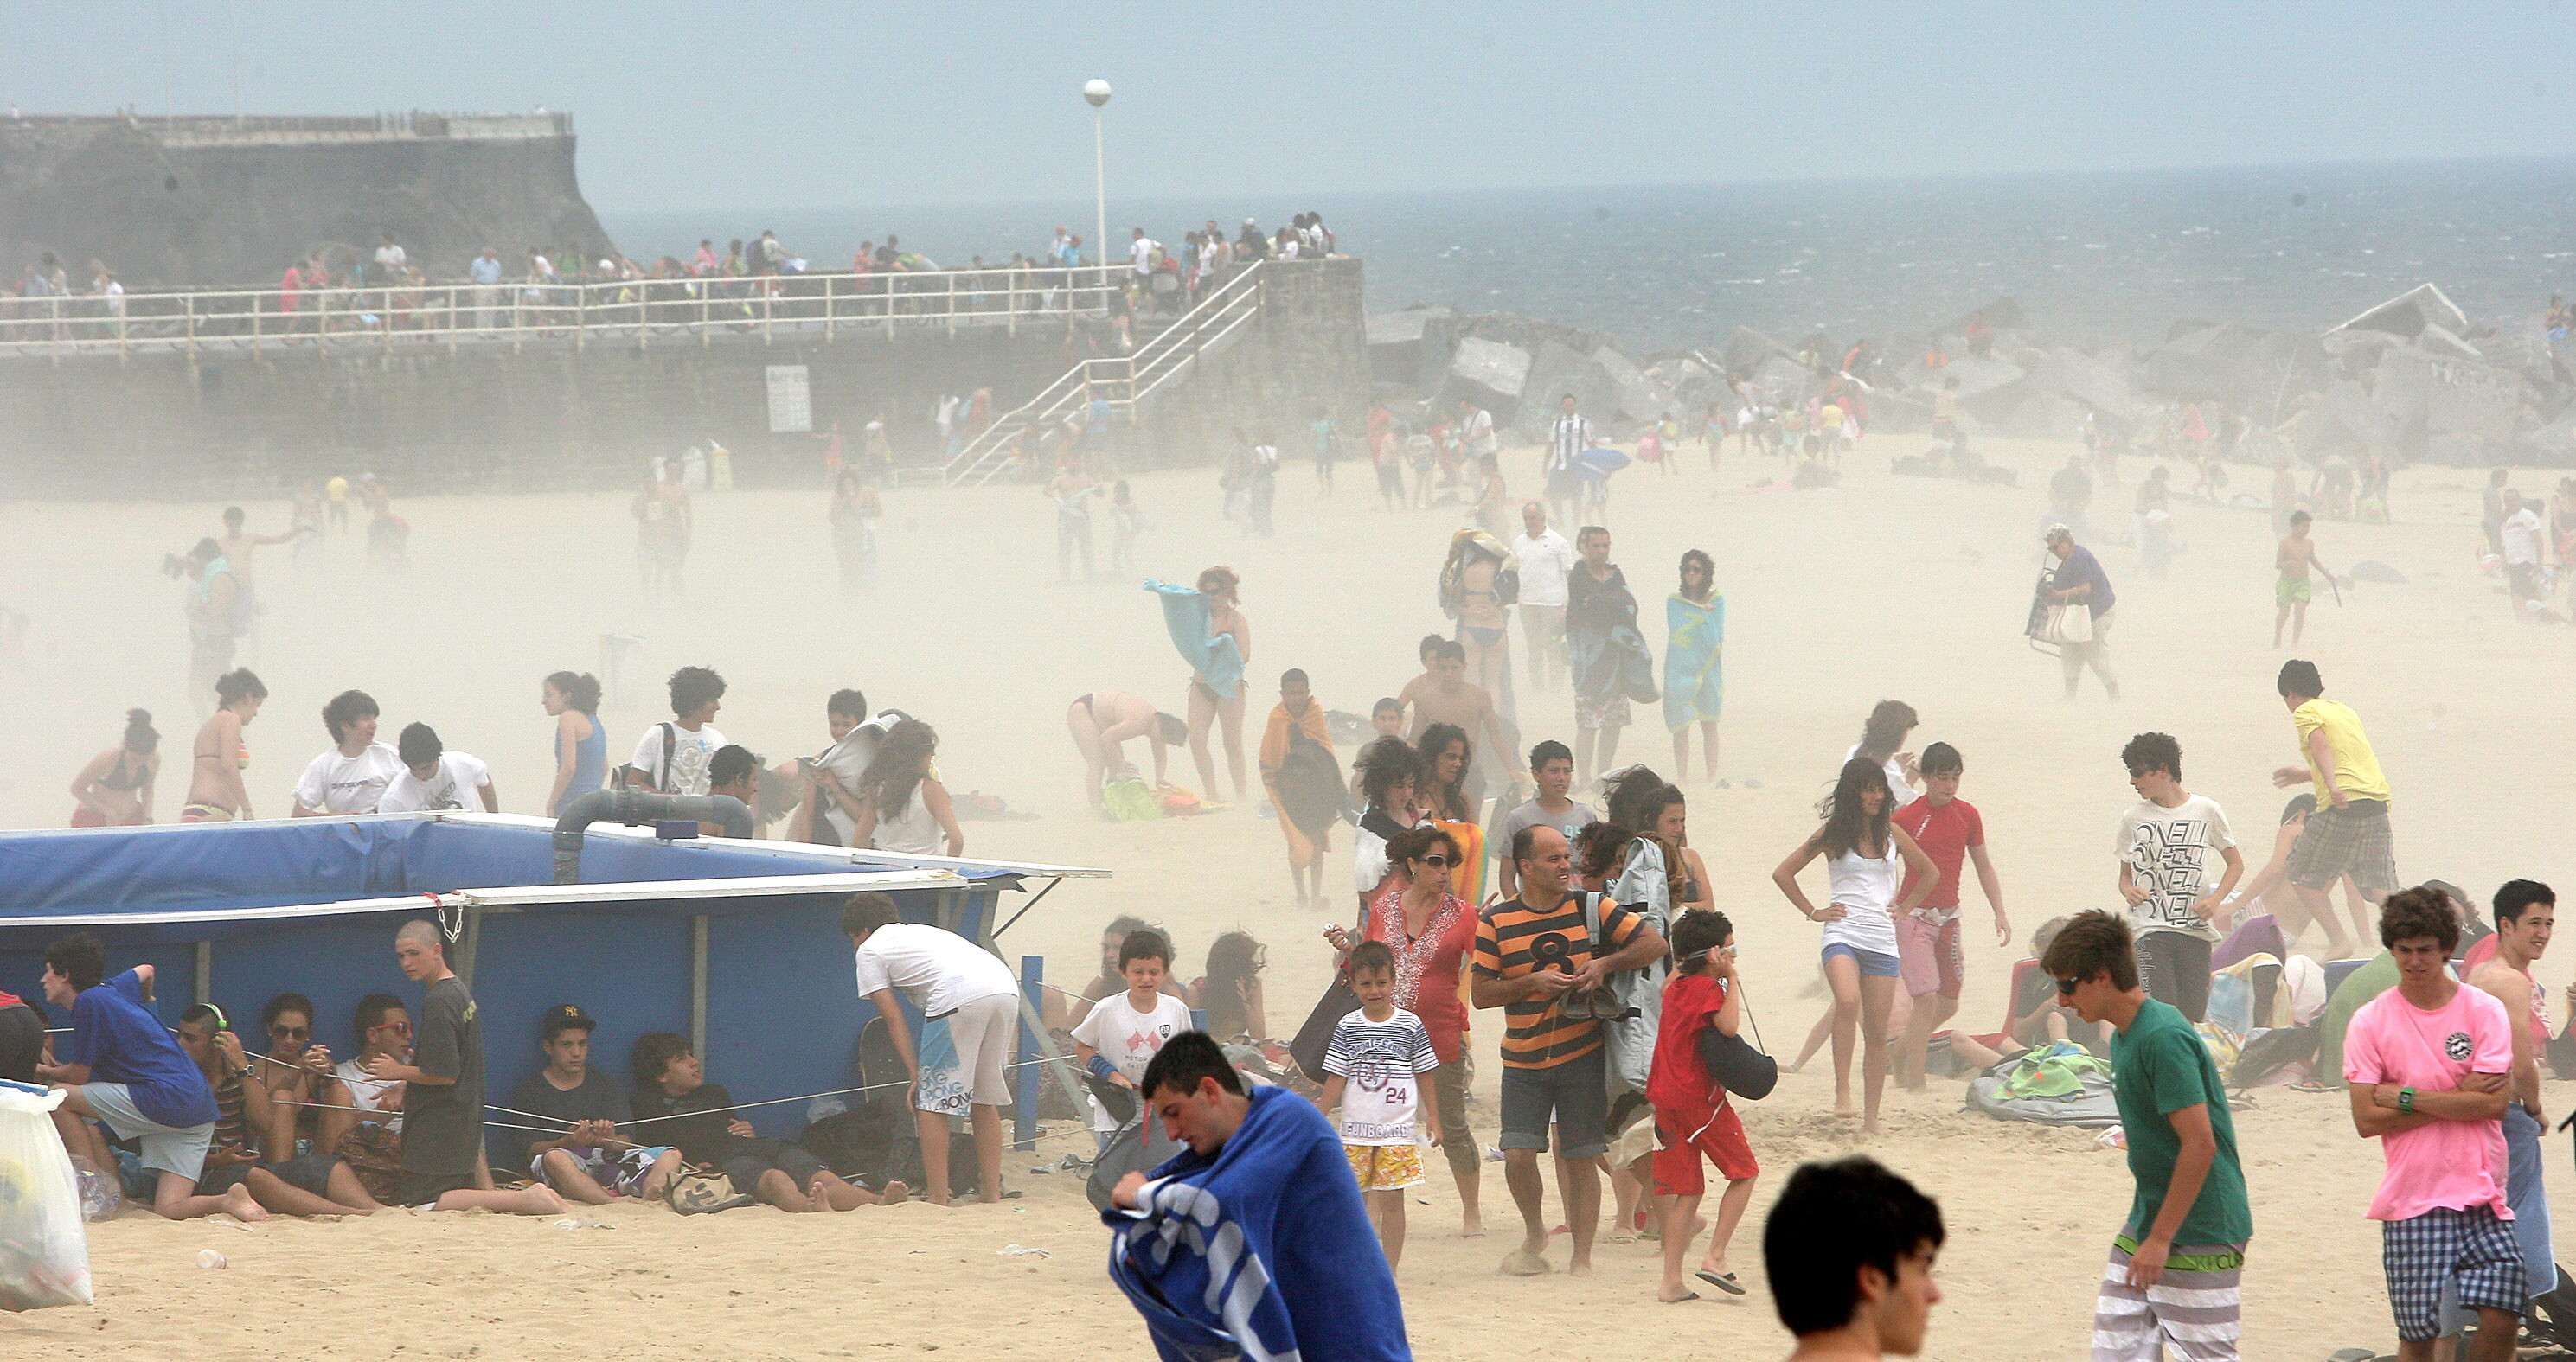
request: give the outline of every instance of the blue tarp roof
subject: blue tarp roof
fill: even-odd
[[[521,816],[445,813],[58,831],[0,832],[0,987],[38,1001],[39,951],[70,930],[90,930],[106,944],[111,971],[151,962],[159,973],[157,1009],[167,1023],[197,1000],[197,966],[207,968],[207,995],[249,1029],[268,998],[290,989],[314,1000],[317,1037],[345,1057],[357,1048],[349,1017],[358,998],[381,990],[417,1005],[418,991],[393,968],[391,921],[479,910],[471,985],[483,1016],[488,1063],[486,1102],[505,1103],[512,1085],[537,1066],[536,1027],[549,1006],[577,1001],[600,1019],[593,1062],[622,1083],[632,1039],[645,1030],[690,1031],[694,917],[707,917],[707,1058],[711,1075],[744,1101],[844,1086],[867,1009],[857,996],[838,907],[857,888],[887,889],[910,921],[940,920],[973,938],[989,933],[998,894],[1032,877],[1099,876],[1094,870],[716,839],[663,842],[644,831],[597,824],[586,833],[580,884],[552,885],[551,823]],[[800,1111],[773,1108],[751,1114],[766,1134],[800,1124]]]

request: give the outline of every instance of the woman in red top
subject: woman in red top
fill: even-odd
[[[1387,851],[1398,881],[1381,894],[1366,916],[1365,939],[1387,943],[1396,960],[1394,1005],[1418,1015],[1428,1033],[1439,1067],[1433,1071],[1441,1141],[1461,1199],[1464,1234],[1481,1234],[1480,1202],[1481,1148],[1465,1121],[1466,1091],[1471,1074],[1463,1046],[1468,1016],[1462,1000],[1462,974],[1474,945],[1478,918],[1475,906],[1450,891],[1451,878],[1461,856],[1455,837],[1438,827],[1416,827],[1389,840]],[[1336,923],[1324,933],[1336,950],[1346,954],[1356,942]]]

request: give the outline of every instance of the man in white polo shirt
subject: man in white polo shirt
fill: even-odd
[[[979,1171],[979,1199],[992,1203],[1001,1200],[1002,1108],[1012,1104],[1005,1068],[1016,1032],[1019,985],[1007,965],[980,946],[941,928],[902,922],[893,900],[881,893],[859,893],[843,908],[841,925],[854,946],[857,992],[875,1005],[906,1068],[920,1075],[914,1099],[928,1200],[937,1205],[949,1204],[949,1117],[971,1111]],[[918,1051],[895,993],[898,988],[923,1012],[927,1024]],[[942,1053],[943,1036],[954,1055]]]

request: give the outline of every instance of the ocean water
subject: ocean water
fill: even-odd
[[[2078,342],[2154,342],[2183,319],[2321,330],[2419,282],[2437,282],[2478,324],[2534,323],[2552,292],[2576,293],[2576,157],[2113,173],[1183,200],[1110,200],[1110,236],[1122,248],[1131,224],[1169,242],[1213,216],[1233,236],[1248,213],[1273,231],[1298,210],[1322,211],[1345,249],[1366,258],[1372,311],[1428,302],[1471,311],[1508,311],[1612,333],[1645,353],[1720,342],[1739,324],[1791,340],[1819,328],[1838,341],[1916,335],[2004,295],[2019,299],[2037,329]],[[1094,206],[1085,202],[863,208],[804,206],[715,213],[663,209],[603,215],[621,248],[642,258],[770,229],[819,268],[845,263],[859,242],[888,232],[947,266],[1043,250],[1058,221],[1089,238]]]

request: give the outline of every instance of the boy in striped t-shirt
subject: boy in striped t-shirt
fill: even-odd
[[[1365,1199],[1391,1272],[1400,1260],[1405,1234],[1405,1190],[1425,1181],[1414,1128],[1417,1110],[1434,1146],[1440,1143],[1435,1090],[1420,1078],[1438,1066],[1425,1025],[1415,1013],[1394,1007],[1395,963],[1391,949],[1383,941],[1367,941],[1354,948],[1349,964],[1351,985],[1362,1006],[1338,1021],[1323,1065],[1328,1076],[1318,1102],[1324,1110],[1341,1109],[1340,1131],[1346,1156]]]

